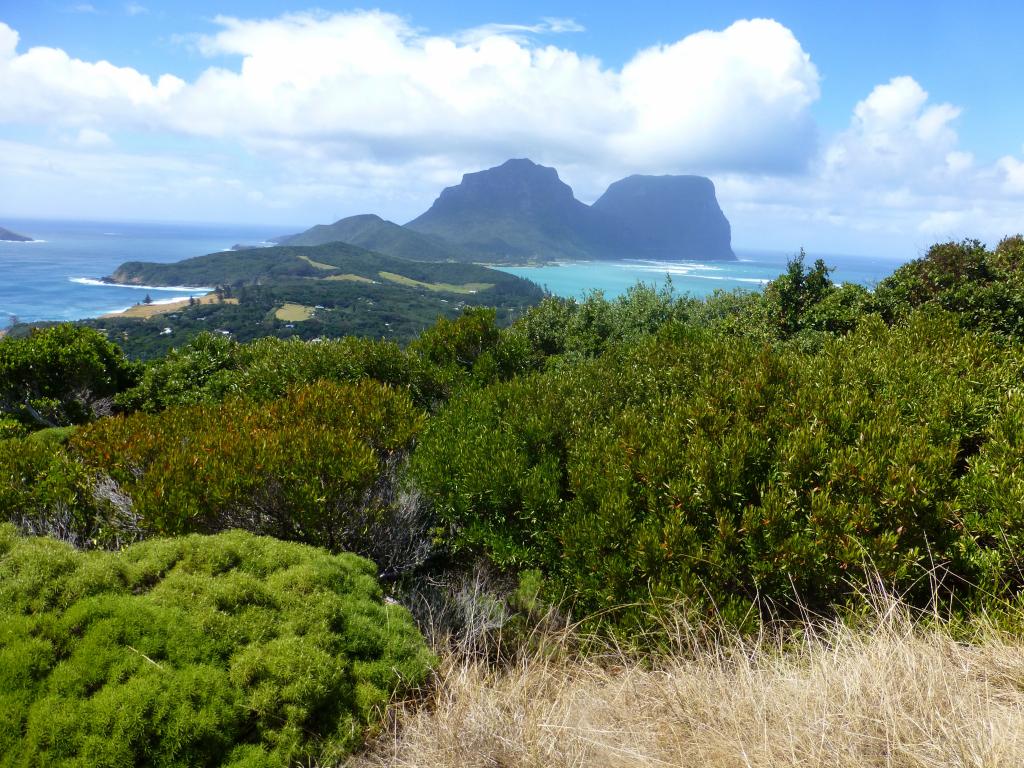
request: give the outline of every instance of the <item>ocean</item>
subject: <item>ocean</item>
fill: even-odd
[[[675,294],[705,297],[717,290],[758,290],[768,282],[786,271],[788,261],[795,253],[735,248],[737,262],[696,261],[663,262],[625,259],[618,261],[568,262],[536,267],[501,267],[502,271],[526,278],[544,287],[553,294],[568,298],[581,298],[591,291],[601,290],[608,299],[621,295],[638,282],[661,287],[670,279]],[[821,258],[832,270],[831,279],[838,283],[856,283],[871,288],[898,268],[906,259],[836,254],[807,253],[806,263],[809,268],[816,258]]]
[[[38,240],[31,243],[0,242],[0,327],[14,317],[23,322],[82,319],[120,310],[141,302],[148,293],[153,301],[171,301],[206,292],[207,286],[152,287],[148,286],[111,286],[98,279],[112,273],[122,262],[134,260],[170,262],[227,249],[236,243],[257,244],[269,238],[301,230],[302,226],[203,225],[52,221],[3,220],[0,225]],[[658,262],[626,259],[612,262],[577,262],[537,267],[502,267],[503,271],[525,277],[564,297],[579,297],[599,289],[609,298],[620,295],[638,281],[661,286],[670,275],[675,293],[705,296],[717,289],[757,289],[784,271],[791,253],[737,249],[737,262]],[[859,283],[870,287],[897,269],[901,260],[849,255],[809,253],[808,263],[820,255],[833,270],[834,281]]]
[[[272,237],[299,231],[302,227],[266,227],[246,225],[194,225],[24,220],[3,219],[0,225],[19,233],[36,238],[37,242],[23,243],[0,241],[0,328],[13,316],[23,322],[79,319],[124,309],[142,301],[148,293],[154,301],[171,301],[206,292],[204,286],[170,288],[113,286],[101,283],[99,279],[112,273],[121,263],[132,260],[170,262],[227,249],[238,243],[255,244]]]

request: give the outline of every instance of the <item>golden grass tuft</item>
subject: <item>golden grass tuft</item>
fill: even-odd
[[[428,766],[435,768],[601,766],[675,766],[699,768],[866,768],[1024,767],[1024,639],[990,629],[980,631],[975,643],[958,642],[940,623],[916,624],[899,606],[889,606],[870,627],[855,629],[838,623],[802,627],[783,635],[709,640],[707,633],[678,632],[678,650],[654,659],[632,659],[621,653],[578,654],[570,637],[550,637],[539,652],[500,668],[467,654],[449,653],[438,671],[436,687],[425,701],[398,706],[392,727],[353,766]]]

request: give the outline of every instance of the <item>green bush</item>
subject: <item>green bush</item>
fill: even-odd
[[[92,546],[98,543],[115,544],[119,541],[118,531],[112,527],[114,509],[96,496],[93,476],[83,465],[67,453],[55,438],[41,439],[36,436],[47,435],[53,430],[44,430],[24,439],[0,441],[0,520],[15,523],[23,530],[51,535],[79,546]]]
[[[7,415],[34,429],[82,423],[109,412],[113,396],[136,383],[139,370],[137,365],[126,360],[122,352],[98,332],[81,326],[62,324],[45,329],[32,331],[27,337],[0,339],[0,416]]]
[[[1007,590],[1006,561],[991,567],[992,543],[978,535],[987,524],[992,530],[1013,515],[1013,493],[1005,495],[1009,508],[982,507],[986,486],[973,473],[1012,477],[1018,455],[1010,448],[997,453],[998,440],[1014,441],[1011,416],[1002,428],[993,418],[1021,373],[1021,351],[993,335],[962,332],[955,316],[928,311],[895,328],[868,317],[849,336],[826,338],[817,355],[678,325],[666,327],[659,337],[611,348],[600,357],[458,395],[429,424],[413,459],[413,476],[435,504],[456,549],[487,555],[496,565],[513,571],[539,567],[548,580],[551,597],[568,594],[584,614],[627,604],[684,599],[696,610],[717,612],[742,623],[755,606],[789,610],[798,603],[818,611],[853,598],[869,571],[919,605],[932,597],[926,571],[934,566],[954,576],[948,583],[966,603],[979,593],[966,586],[987,578]],[[976,482],[974,516],[963,522],[964,488]],[[1012,553],[1015,537],[999,545],[1004,561]],[[638,610],[623,620],[640,620]]]
[[[117,402],[126,411],[142,410],[153,414],[174,406],[219,402],[227,398],[240,397],[263,401],[279,398],[291,389],[323,380],[340,383],[371,379],[397,387],[407,387],[417,403],[429,403],[437,396],[437,387],[428,368],[421,365],[417,356],[409,355],[393,343],[348,337],[340,339],[311,342],[265,338],[243,345],[222,336],[203,333],[187,344],[148,366],[139,385],[120,395]]]
[[[928,304],[937,306],[956,314],[961,325],[966,328],[983,328],[1019,338],[1024,336],[1024,241],[1020,235],[1004,239],[992,252],[975,239],[933,245],[924,257],[907,263],[879,284],[872,299],[872,304],[890,323],[899,320],[918,307]]]
[[[11,525],[0,526],[0,766],[277,766],[336,761],[354,749],[381,720],[383,707],[397,689],[422,683],[432,658],[404,608],[384,603],[370,562],[349,554],[333,556],[321,550],[235,532],[210,537],[194,536],[136,544],[118,553],[80,552],[46,538],[20,538]]]
[[[389,512],[389,499],[378,494],[381,483],[393,482],[394,463],[408,451],[423,419],[407,393],[366,379],[355,384],[321,383],[293,390],[285,397],[266,404],[236,397],[221,403],[171,408],[155,415],[141,413],[101,420],[77,431],[69,446],[93,470],[110,475],[129,498],[145,530],[159,534],[214,532],[234,527],[296,541],[367,553]]]

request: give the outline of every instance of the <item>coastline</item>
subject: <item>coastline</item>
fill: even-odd
[[[175,297],[170,299],[156,300],[149,304],[140,303],[124,309],[111,312],[100,315],[98,319],[120,319],[125,318],[147,320],[151,318],[181,310],[193,305],[228,304],[238,304],[238,298],[220,298],[217,293],[211,291],[201,296],[195,297]]]

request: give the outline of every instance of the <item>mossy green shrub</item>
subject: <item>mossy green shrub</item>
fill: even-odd
[[[117,552],[82,552],[47,538],[19,537],[11,525],[0,525],[0,766],[286,766],[337,761],[354,749],[381,720],[383,707],[397,689],[421,684],[433,659],[404,608],[384,602],[370,561],[239,532],[148,541]]]
[[[405,390],[391,388],[370,379],[353,384],[319,383],[291,391],[286,397],[266,403],[236,397],[222,403],[175,407],[154,415],[141,413],[101,420],[75,433],[69,447],[93,470],[110,475],[127,495],[145,530],[159,534],[213,532],[235,527],[326,547],[366,552],[361,543],[389,510],[376,491],[411,445],[423,418]]]
[[[994,539],[975,535],[1014,511],[976,505],[975,521],[965,524],[964,505],[972,474],[985,468],[990,478],[1017,467],[1012,414],[1002,426],[993,421],[1022,372],[1022,351],[997,335],[963,332],[955,316],[928,311],[894,328],[868,317],[848,336],[828,339],[817,354],[679,326],[647,340],[614,348],[597,358],[458,395],[429,423],[413,459],[413,473],[447,524],[453,544],[465,552],[482,553],[504,569],[540,568],[554,597],[567,594],[584,614],[622,605],[677,599],[742,622],[756,605],[786,611],[798,603],[818,611],[853,598],[868,571],[919,605],[932,596],[926,571],[936,565],[965,601],[990,569],[985,559]],[[972,493],[983,499],[984,483]]]

